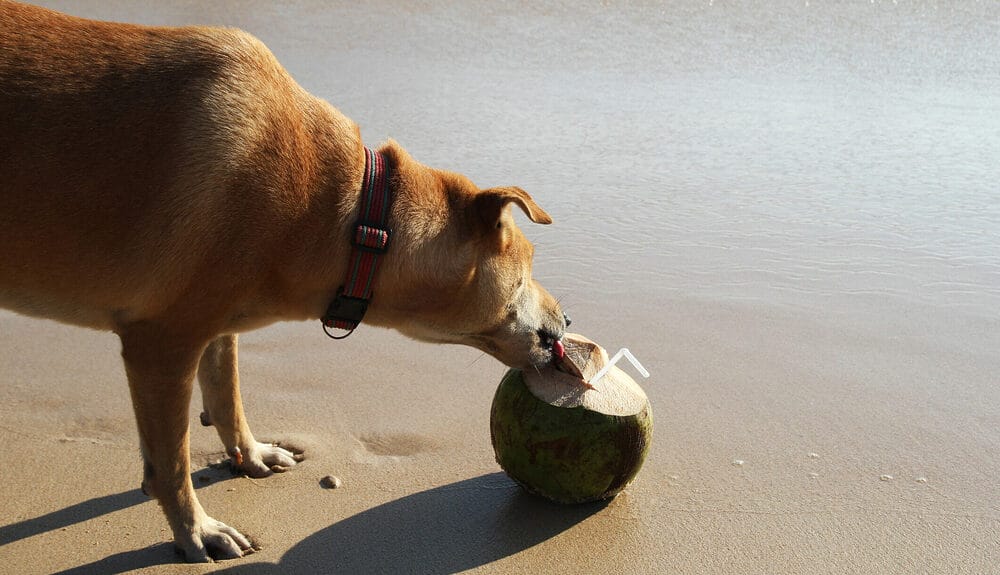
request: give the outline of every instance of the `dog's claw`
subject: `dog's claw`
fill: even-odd
[[[233,462],[234,468],[252,478],[263,478],[275,473],[279,473],[287,471],[305,458],[303,453],[291,451],[274,444],[255,442],[242,453],[242,462],[238,463],[234,457]]]
[[[253,552],[253,546],[249,539],[233,528],[219,521],[205,515],[203,520],[197,522],[190,532],[182,534],[175,533],[175,544],[188,562],[211,562],[215,560],[239,558],[246,554]]]

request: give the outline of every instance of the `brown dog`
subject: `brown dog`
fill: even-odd
[[[190,480],[187,412],[197,372],[205,407],[235,465],[254,478],[294,465],[299,455],[254,440],[244,417],[237,378],[236,333],[276,321],[320,318],[346,274],[366,157],[357,126],[331,106],[300,89],[260,41],[236,29],[156,28],[90,21],[0,0],[0,305],[25,314],[116,332],[120,338],[144,459],[144,488],[161,502],[177,544],[191,561],[236,557],[250,549],[250,542],[234,529],[208,516],[197,500]],[[465,177],[419,165],[392,141],[380,149],[391,170],[393,240],[374,282],[374,296],[365,320],[425,341],[470,344],[515,367],[549,363],[567,322],[554,299],[531,278],[532,247],[513,223],[508,207],[513,201],[537,224],[552,221],[530,196],[516,187],[480,190]]]

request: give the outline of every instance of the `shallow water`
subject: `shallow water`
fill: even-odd
[[[997,50],[998,10],[988,5],[937,6],[857,3],[843,6],[690,4],[634,8],[568,3],[541,9],[529,4],[416,10],[397,28],[375,34],[346,57],[383,70],[375,77],[359,72],[369,97],[361,102],[368,138],[397,137],[430,162],[464,170],[483,183],[516,183],[532,191],[557,218],[557,227],[529,232],[539,241],[538,273],[560,291],[584,298],[628,298],[655,293],[754,301],[845,312],[917,304],[993,318],[1000,307],[1000,93],[995,90],[1000,71],[991,56]],[[320,68],[307,76],[322,78],[335,94],[353,91]],[[396,117],[379,118],[383,99]]]
[[[725,3],[706,2],[615,4],[464,2],[450,7],[428,2],[334,6],[313,2],[260,2],[180,3],[154,7],[112,2],[89,7],[95,15],[156,23],[216,23],[243,27],[262,37],[305,88],[329,100],[358,122],[368,143],[394,137],[425,163],[464,171],[483,185],[516,184],[528,189],[556,217],[557,226],[528,232],[539,243],[537,275],[582,303],[654,293],[770,303],[844,312],[914,304],[992,318],[1000,307],[1000,69],[995,60],[1000,34],[1000,7],[983,2]]]

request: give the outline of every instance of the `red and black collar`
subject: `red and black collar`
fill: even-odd
[[[389,188],[390,170],[384,155],[365,147],[366,162],[361,193],[358,219],[352,229],[352,250],[345,284],[340,287],[321,320],[326,334],[334,339],[344,339],[354,331],[363,318],[372,297],[372,288],[382,255],[386,252],[392,231],[388,225],[392,196]],[[342,335],[334,335],[329,331],[334,328],[348,331]]]

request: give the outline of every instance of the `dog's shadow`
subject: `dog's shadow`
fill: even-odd
[[[336,573],[353,574],[404,573],[440,574],[460,572],[490,563],[534,546],[572,527],[606,506],[602,503],[568,506],[551,503],[525,493],[502,473],[493,473],[453,483],[397,499],[341,520],[301,541],[281,557],[277,564],[255,563],[241,565],[237,562],[214,573],[229,574],[258,574]]]
[[[0,526],[0,547],[44,533],[57,530],[145,503],[156,505],[154,501],[137,488],[119,493],[97,497],[36,517]],[[178,560],[173,544],[165,542],[144,548],[132,550],[109,556],[99,561],[63,571],[62,574],[110,574],[127,572]],[[214,483],[235,478],[232,472],[222,465],[201,469],[192,474],[193,484],[198,488]]]
[[[526,494],[502,473],[492,473],[431,489],[394,500],[341,520],[311,535],[294,546],[276,563],[256,563],[239,560],[222,563],[215,573],[237,575],[341,573],[348,574],[403,573],[445,574],[472,569],[520,552],[559,534],[604,508],[605,502],[564,507]],[[5,544],[149,501],[138,489],[90,500],[41,517],[0,528],[0,544]],[[92,563],[65,570],[59,575],[107,574],[122,573],[179,560],[169,542],[113,555]],[[201,470],[215,479],[223,479],[217,471]]]

